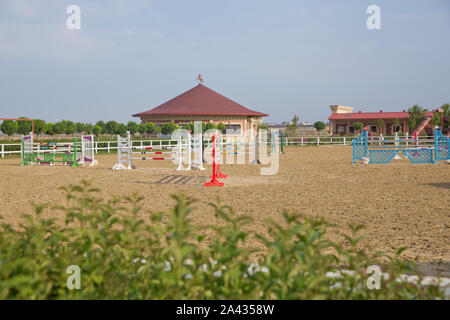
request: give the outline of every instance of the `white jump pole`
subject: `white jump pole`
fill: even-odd
[[[181,140],[181,136],[179,136],[178,139],[177,143],[178,157],[178,167],[176,169],[177,171],[184,170],[184,168],[182,164],[182,158],[183,160],[182,151]]]

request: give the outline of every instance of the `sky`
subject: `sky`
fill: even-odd
[[[413,1],[347,0],[336,1],[212,0],[129,0],[0,0],[0,118],[25,116],[55,122],[63,119],[83,122],[140,120],[130,115],[151,109],[197,85],[197,74],[201,74],[206,86],[251,109],[269,114],[268,122],[290,121],[295,114],[303,121],[326,121],[330,114],[329,105],[340,104],[354,107],[365,112],[400,111],[416,104],[431,109],[450,101],[450,0]],[[366,24],[369,15],[365,12],[369,5],[379,5],[382,29],[369,31]],[[70,15],[66,12],[68,5],[77,5],[81,10],[81,29],[69,30],[65,24]]]

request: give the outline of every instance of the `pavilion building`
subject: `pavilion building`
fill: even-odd
[[[139,117],[142,123],[152,122],[159,126],[160,125],[169,122],[173,122],[181,126],[186,125],[194,121],[211,122],[215,124],[222,123],[229,129],[235,130],[236,135],[244,137],[252,136],[257,130],[259,125],[262,123],[262,118],[269,116],[267,114],[251,110],[235,102],[199,83],[197,86],[154,108],[150,110],[132,115],[134,117]]]

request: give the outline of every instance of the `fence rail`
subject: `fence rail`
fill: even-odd
[[[307,146],[314,145],[318,146],[323,145],[344,145],[342,146],[352,145],[352,140],[357,137],[352,137],[314,136],[306,137],[300,136],[302,137],[285,137],[284,142],[285,146]],[[383,145],[394,144],[395,136],[384,136],[382,140],[378,137],[372,137],[368,139],[368,144],[378,144]],[[423,145],[434,144],[434,136],[419,136],[418,141],[418,145]],[[399,136],[400,140],[412,145],[416,143],[412,136],[407,137],[405,136]]]
[[[314,145],[318,146],[323,145],[340,145],[347,146],[352,145],[353,137],[313,136],[308,137],[306,136],[302,136],[300,137],[285,137],[284,142],[285,146],[309,146]],[[150,147],[163,146],[171,147],[176,146],[177,140],[132,140],[132,146],[139,146],[141,147],[146,146]],[[117,141],[94,141],[94,151],[96,154],[100,151],[105,151],[109,153],[114,150],[117,150]],[[21,154],[21,143],[13,143],[11,144],[0,144],[0,155],[2,159],[9,154]],[[385,136],[383,141],[376,137],[371,137],[368,141],[369,144],[375,144],[386,145],[394,143],[394,136]],[[420,136],[418,141],[419,145],[426,145],[434,143],[434,136]],[[406,142],[407,146],[409,144],[413,145],[416,141],[411,137],[400,137],[401,140]]]
[[[169,148],[176,146],[177,142],[176,140],[132,140],[132,147],[160,147],[164,146]],[[22,144],[18,143],[11,144],[0,144],[0,155],[3,159],[5,155],[12,154],[16,154],[20,155],[22,151]],[[100,151],[106,151],[109,153],[114,150],[117,150],[117,141],[94,141],[94,151],[96,154]],[[40,144],[38,143],[33,144],[37,146]]]

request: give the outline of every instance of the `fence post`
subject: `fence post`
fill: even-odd
[[[346,137],[343,137],[343,144],[346,145]]]
[[[317,146],[321,145],[320,144],[320,137],[317,137]]]
[[[107,149],[109,155],[110,152],[110,141],[108,141],[107,144]]]
[[[301,146],[304,146],[304,139],[305,138],[301,137]]]
[[[98,142],[96,141],[95,143],[94,141],[95,147],[94,146],[95,154],[98,154]]]
[[[2,144],[1,153],[1,157],[4,158],[4,144]]]

